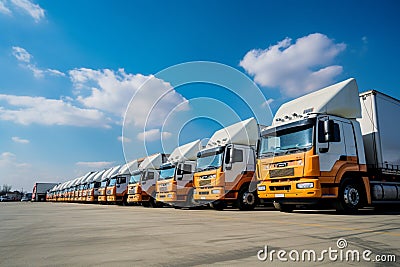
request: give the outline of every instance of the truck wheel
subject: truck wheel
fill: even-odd
[[[362,207],[362,204],[363,192],[360,186],[357,182],[346,179],[342,184],[339,189],[339,194],[338,198],[336,202],[336,210],[341,213],[357,213],[358,209]]]
[[[211,208],[213,208],[213,209],[222,211],[227,206],[225,201],[220,200],[216,200],[218,201],[215,201],[211,203],[210,204]]]
[[[154,208],[158,208],[163,207],[163,203],[159,201],[156,200],[155,195],[154,193],[150,198],[149,202],[150,206],[150,207]]]
[[[276,209],[282,212],[292,212],[294,210],[295,206],[296,205],[288,204],[284,204],[277,202],[273,202],[273,204],[275,208]]]
[[[243,187],[239,192],[237,200],[237,206],[239,209],[240,210],[247,210],[245,211],[253,210],[255,207],[257,203],[257,197],[255,192],[250,192],[247,187]]]
[[[183,207],[189,208],[196,207],[198,205],[196,201],[194,200],[193,195],[193,190],[190,190],[187,197],[185,204],[185,206]]]
[[[123,195],[122,205],[124,206],[128,206],[129,204],[127,201],[127,195],[125,195],[124,197]]]

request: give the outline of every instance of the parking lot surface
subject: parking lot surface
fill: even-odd
[[[349,264],[355,266],[396,266],[400,260],[400,211],[378,212],[371,209],[364,210],[358,215],[338,215],[333,211],[301,210],[290,213],[281,213],[270,208],[265,208],[247,212],[232,210],[217,211],[209,209],[197,210],[178,210],[171,208],[152,209],[142,207],[61,203],[25,203],[8,202],[0,204],[0,266],[207,266],[211,265],[224,266],[315,266],[331,264],[341,266]],[[358,252],[359,260],[355,257]]]

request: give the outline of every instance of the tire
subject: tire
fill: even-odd
[[[129,204],[127,201],[127,196],[126,194],[123,198],[122,202],[122,206],[128,206]]]
[[[248,211],[252,210],[256,207],[258,199],[257,200],[257,195],[255,192],[251,192],[249,191],[247,186],[243,186],[239,192],[238,197],[236,202],[238,202],[236,204],[240,211],[241,210]]]
[[[159,201],[156,201],[155,194],[153,194],[150,198],[149,202],[150,206],[150,207],[155,208],[159,208],[163,207],[163,203]]]
[[[222,211],[227,206],[225,201],[220,200],[216,200],[218,201],[215,201],[211,203],[210,204],[211,208],[215,209],[216,210]]]
[[[150,205],[150,201],[143,201],[141,202],[142,206],[148,208],[146,207],[150,207],[151,203]]]
[[[357,213],[360,208],[362,208],[363,204],[364,193],[360,184],[356,181],[352,181],[352,179],[346,178],[340,186],[339,190],[339,194],[338,198],[336,202],[336,208],[337,212],[342,213],[353,214]]]
[[[184,207],[187,208],[192,208],[198,206],[198,204],[193,198],[193,189],[189,191]]]
[[[277,202],[273,202],[274,207],[281,212],[289,212],[289,213],[293,211],[295,207],[295,205],[291,204],[284,204]]]

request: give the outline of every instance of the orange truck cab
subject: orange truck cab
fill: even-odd
[[[255,174],[256,148],[259,138],[259,127],[254,117],[222,129],[214,133],[208,142],[205,148],[200,151],[197,156],[196,167],[194,175],[194,200],[199,203],[204,204],[208,204],[218,210],[224,209],[228,204],[243,210],[250,210],[254,209],[258,202],[255,182],[254,178]]]
[[[98,188],[99,188],[101,183],[100,182],[102,176],[106,170],[102,170],[95,173],[95,174],[91,179],[89,182],[88,189],[87,188],[86,202],[89,203],[93,203],[97,202],[98,192]]]
[[[160,165],[160,173],[158,181],[156,183],[156,192],[157,190],[156,200],[178,208],[183,207],[192,207],[197,206],[193,198],[193,175],[196,163],[197,154],[201,148],[201,141],[199,140],[177,147],[168,158],[167,163]]]
[[[340,212],[353,213],[366,205],[400,204],[400,164],[398,142],[398,123],[400,116],[400,101],[376,91],[359,94],[356,79],[349,79],[301,97],[284,104],[279,108],[273,120],[273,124],[262,131],[258,155],[257,168],[258,183],[257,190],[260,201],[273,201],[275,208],[281,211],[291,212],[298,205],[306,206],[312,204],[326,203],[334,207]]]
[[[110,181],[110,177],[118,171],[121,166],[120,165],[118,166],[112,167],[106,171],[104,173],[101,179],[101,183],[99,188],[98,191],[98,197],[97,199],[98,203],[102,204],[106,204],[107,202],[107,196],[106,192],[107,190],[107,186],[108,186]]]
[[[112,175],[106,191],[107,198],[107,202],[117,204],[122,204],[126,206],[128,197],[128,184],[130,179],[131,173],[130,175],[130,170],[136,170],[138,167],[138,161],[140,164],[141,160],[135,160],[130,162],[123,165],[116,173]]]
[[[137,170],[132,170],[132,171],[128,187],[128,197],[127,202],[130,204],[140,204],[146,207],[158,207],[163,204],[157,201],[156,200],[156,182],[159,176],[159,169],[161,165],[167,161],[167,155],[160,153],[144,158],[140,164]]]

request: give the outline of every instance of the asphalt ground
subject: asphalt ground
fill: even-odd
[[[359,215],[338,215],[332,210],[297,210],[292,213],[282,213],[267,207],[247,212],[230,209],[219,211],[209,209],[195,210],[178,210],[171,208],[161,208],[155,209],[136,206],[127,206],[62,203],[26,203],[9,202],[0,204],[0,266],[211,266],[318,266],[323,265],[346,266],[399,266],[400,256],[400,211],[378,211],[371,209],[362,210]]]

